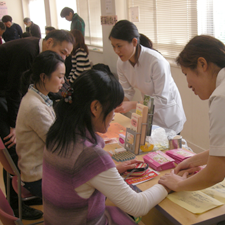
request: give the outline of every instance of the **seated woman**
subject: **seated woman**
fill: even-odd
[[[124,97],[124,93],[122,87],[113,75],[93,69],[85,72],[75,80],[72,86],[56,106],[56,120],[48,132],[46,142],[46,148],[44,151],[42,187],[44,207],[44,219],[46,225],[52,224],[57,225],[65,224],[70,225],[97,224],[101,225],[110,224],[115,224],[124,225],[135,224],[133,220],[128,216],[124,212],[137,217],[146,214],[153,207],[167,196],[167,190],[161,185],[157,184],[153,187],[141,193],[137,193],[130,188],[123,179],[118,172],[124,172],[126,168],[117,169],[109,154],[103,150],[104,146],[104,140],[95,132],[105,133],[107,130],[114,115],[114,109],[122,103]],[[115,203],[119,208],[105,206],[105,196]]]
[[[65,64],[66,64],[66,76],[71,84],[72,83],[73,83],[76,78],[84,71],[91,69],[91,65],[88,56],[89,53],[88,48],[84,41],[84,38],[82,34],[79,30],[74,30],[70,31],[73,35],[75,39],[75,42],[71,56],[67,57]]]
[[[30,85],[28,91],[21,101],[16,123],[16,130],[17,144],[16,151],[19,157],[18,166],[21,172],[21,178],[25,185],[24,187],[28,189],[32,194],[37,196],[42,197],[41,187],[43,152],[46,139],[46,135],[55,118],[55,113],[52,106],[52,102],[48,96],[48,92],[58,92],[64,82],[65,67],[63,59],[56,53],[51,51],[44,51],[36,57],[32,65],[32,69],[23,75],[27,79],[32,78],[33,84]]]

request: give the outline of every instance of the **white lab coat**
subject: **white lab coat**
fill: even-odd
[[[142,98],[146,94],[154,97],[155,109],[153,120],[153,124],[165,128],[166,130],[171,129],[178,133],[182,131],[186,118],[183,107],[182,102],[179,91],[171,75],[170,66],[168,62],[161,54],[154,50],[141,46],[141,50],[138,62],[133,68],[129,61],[123,62],[119,57],[117,63],[117,69],[119,80],[123,88],[126,97],[131,101],[135,92],[134,88],[139,89],[142,94]]]

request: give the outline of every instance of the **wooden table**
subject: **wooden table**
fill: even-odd
[[[202,214],[198,215],[190,212],[169,200],[169,199],[165,198],[164,200],[155,207],[159,212],[156,216],[155,209],[153,209],[154,213],[150,212],[151,216],[146,215],[145,217],[149,220],[143,222],[147,225],[163,225],[163,224],[167,225],[171,224],[180,225],[212,225],[224,220],[225,220],[225,205],[220,206]],[[159,178],[165,174],[169,172],[169,170],[160,172],[159,176],[151,180],[138,185],[137,186],[143,191],[149,188],[158,183]],[[125,127],[130,127],[130,119],[121,114],[116,113],[114,122],[118,122]],[[164,222],[159,222],[160,213],[167,218],[167,219],[164,219]],[[116,146],[110,145],[106,145],[105,150],[108,151]],[[136,159],[142,160],[143,155],[138,155]],[[168,218],[170,222],[168,222]]]

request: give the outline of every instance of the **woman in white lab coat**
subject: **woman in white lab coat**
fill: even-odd
[[[136,108],[137,101],[131,101],[135,93],[135,88],[139,89],[143,97],[145,94],[154,97],[155,108],[153,120],[153,124],[157,125],[166,129],[166,130],[171,129],[178,133],[180,133],[186,120],[179,91],[171,75],[169,63],[160,53],[152,49],[146,48],[139,43],[139,33],[137,27],[129,21],[125,20],[122,20],[117,22],[111,31],[109,38],[116,54],[119,56],[117,63],[117,71],[120,82],[124,90],[125,95],[123,103],[116,109],[116,112],[125,113]]]

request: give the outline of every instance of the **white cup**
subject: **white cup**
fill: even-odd
[[[187,144],[186,140],[182,139],[182,136],[181,135],[177,135],[174,137],[168,137],[169,147],[169,149],[175,149],[182,148],[182,144],[183,145],[187,146]]]

